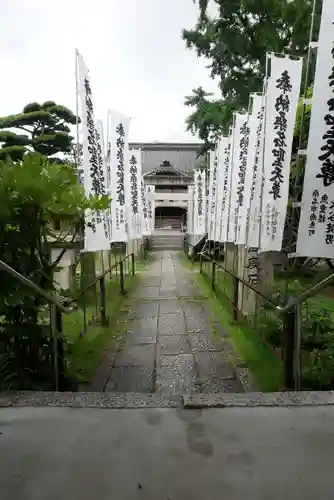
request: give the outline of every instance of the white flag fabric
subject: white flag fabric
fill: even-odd
[[[79,100],[81,104],[81,119],[83,138],[83,165],[84,185],[86,196],[92,195],[99,196],[106,194],[106,167],[103,146],[100,141],[103,139],[103,132],[98,123],[98,129],[95,126],[93,101],[89,72],[80,53],[76,50]],[[110,249],[109,238],[108,221],[106,212],[97,212],[85,214],[85,226],[84,251],[91,252],[106,250]]]
[[[155,226],[155,186],[153,185],[146,185],[145,187],[146,191],[146,195],[148,211],[149,226],[150,234],[153,234]]]
[[[223,189],[223,193],[221,211],[221,222],[220,237],[219,241],[225,243],[228,241],[229,214],[230,214],[230,197],[231,193],[232,173],[232,167],[234,136],[234,131],[235,129],[231,127],[230,132],[228,139],[227,148],[224,152],[224,172]]]
[[[255,153],[253,174],[250,198],[249,225],[247,233],[247,246],[250,248],[259,248],[260,228],[260,222],[262,202],[263,178],[263,164],[264,142],[265,114],[265,94],[261,98],[261,103],[260,110],[257,117],[256,124],[256,136]]]
[[[194,185],[188,186],[188,205],[187,226],[187,233],[191,235],[195,234],[194,233],[194,186],[192,186]]]
[[[210,151],[209,157],[210,159],[209,180],[208,209],[208,239],[215,241],[216,221],[216,213],[217,181],[219,156],[219,143],[214,151]]]
[[[201,236],[205,234],[206,230],[206,186],[205,171],[194,170],[194,234]]]
[[[130,239],[138,239],[142,237],[143,230],[142,229],[142,217],[143,209],[141,195],[141,175],[142,169],[141,150],[130,150],[129,158],[128,179],[125,185],[129,186],[129,200],[128,219],[129,235]]]
[[[334,69],[334,5],[332,0],[324,0],[320,28],[315,77],[313,91],[312,105],[304,183],[296,252],[300,256],[326,258],[334,259]]]
[[[128,242],[128,219],[129,197],[128,175],[129,163],[129,124],[130,120],[122,115],[113,111],[109,111],[108,117],[109,123],[109,129],[111,146],[110,163],[111,172],[110,173],[110,186],[109,188],[112,199],[111,204],[112,242]]]
[[[300,91],[302,68],[302,59],[294,60],[287,57],[278,57],[271,54],[271,71],[267,89],[266,106],[264,165],[263,176],[263,188],[262,211],[260,234],[260,251],[281,251],[289,191],[289,178],[294,127]]]
[[[244,171],[245,166],[243,157],[245,146],[245,138],[247,141],[248,131],[247,122],[248,118],[247,114],[235,113],[234,118],[234,128],[232,158],[230,206],[229,214],[228,233],[228,242],[235,243],[236,241],[236,236],[238,221],[239,208],[240,204],[243,200],[243,193]]]
[[[148,213],[147,194],[144,185],[143,179],[141,177],[141,189],[142,209],[142,222],[143,236],[148,236],[151,234],[150,231],[150,225]]]
[[[243,202],[239,209],[239,220],[236,243],[240,245],[246,245],[247,241],[247,236],[249,231],[250,211],[250,203],[255,163],[257,136],[257,131],[262,102],[262,95],[251,94],[251,113],[248,119],[249,139],[246,162],[246,167],[244,187],[243,198]]]
[[[228,165],[228,153],[229,139],[226,137],[221,137],[219,144],[218,161],[217,187],[216,206],[216,214],[215,221],[216,219],[215,232],[215,241],[221,242],[222,223],[223,224],[222,219],[223,203],[226,196],[227,185]],[[226,186],[225,183],[225,178],[226,180]]]
[[[247,168],[250,168],[248,161],[249,140],[250,132],[249,121],[249,117],[247,114],[247,121],[244,125],[241,132],[242,134],[240,145],[240,153],[239,160],[238,175],[237,206],[237,214],[236,239],[235,241],[237,245],[245,245],[245,226],[243,223],[244,218],[246,217],[245,206],[247,202],[245,198],[246,179],[247,173]]]

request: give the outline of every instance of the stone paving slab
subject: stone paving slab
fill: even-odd
[[[196,384],[196,374],[193,354],[178,354],[174,356],[160,356],[156,376],[156,391],[161,392],[180,393],[189,392],[193,389],[194,391]]]
[[[179,314],[183,314],[183,310],[179,300],[172,299],[170,300],[164,300],[160,301],[159,308],[159,314],[172,314],[170,313]]]
[[[145,393],[149,392],[153,392],[152,370],[138,366],[123,366],[121,367],[116,367],[112,368],[109,380],[107,384],[105,392],[141,392]]]
[[[159,297],[159,292],[160,288],[157,286],[149,286],[145,287],[141,287],[135,292],[134,297],[146,298],[155,297]]]
[[[118,352],[115,358],[113,365],[114,367],[129,366],[135,366],[144,367],[153,372],[154,365],[155,351],[155,344],[147,344],[145,345],[133,345],[129,347]]]
[[[221,354],[222,353],[206,352],[198,352],[194,354],[195,360],[199,375],[199,377],[201,380],[209,378],[214,378],[231,379],[235,378],[235,373],[230,363],[226,362]]]
[[[158,335],[179,334],[185,334],[186,330],[183,314],[165,314],[159,316],[158,327]]]
[[[184,335],[165,335],[167,336],[160,335],[158,345],[158,356],[165,355],[171,355],[169,354],[175,355],[180,353],[184,353],[188,354],[192,353],[191,346],[188,337],[185,333]]]
[[[140,336],[144,335],[145,336],[156,336],[158,320],[158,317],[146,317],[148,318],[143,318],[135,319],[130,326],[129,330],[133,331],[135,335]]]
[[[206,316],[197,314],[199,315],[193,315],[189,316],[187,315],[185,319],[186,323],[187,331],[190,332],[203,332],[209,334],[212,330],[211,324],[209,320]]]
[[[175,288],[171,287],[173,288],[160,288],[159,293],[159,297],[164,297],[174,299],[177,293]]]
[[[244,392],[243,387],[240,381],[236,378],[232,379],[218,378],[211,378],[204,381],[200,380],[200,389],[198,392],[205,394],[224,393],[239,393]]]
[[[189,333],[188,336],[191,348],[193,352],[198,352],[196,351],[202,352],[217,351],[219,348],[215,342],[208,336],[203,334],[204,333]]]
[[[138,300],[134,303],[133,310],[131,313],[132,317],[137,319],[140,318],[148,319],[150,318],[154,318],[158,317],[159,311],[159,302],[155,301],[150,301]]]

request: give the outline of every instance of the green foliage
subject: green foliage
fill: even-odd
[[[208,100],[209,95],[201,88],[193,90],[193,96],[186,97],[186,105],[196,108],[187,120],[187,129],[197,133],[206,143],[206,149],[222,129],[226,133],[234,111],[247,109],[250,92],[261,92],[265,73],[266,52],[284,53],[304,56],[307,52],[313,0],[243,0],[213,0],[219,14],[213,18],[207,11],[208,0],[199,0],[199,19],[193,30],[183,30],[183,37],[188,48],[195,50],[198,56],[202,56],[210,61],[209,69],[212,78],[217,78],[219,82],[222,98],[217,101]],[[317,6],[316,26],[318,26],[320,6]]]
[[[55,293],[53,276],[67,247],[62,242],[73,243],[83,223],[83,216],[86,211],[107,209],[108,197],[94,198],[87,198],[82,187],[77,184],[76,172],[72,166],[52,163],[35,153],[24,156],[23,161],[16,163],[9,159],[5,162],[0,161],[0,259],[49,293]],[[10,380],[10,387],[24,389],[39,389],[52,387],[53,374],[52,361],[52,346],[50,340],[50,325],[48,308],[43,298],[33,292],[7,273],[0,271],[1,288],[0,293],[0,384]],[[58,235],[53,232],[51,224],[55,218],[65,223],[69,228],[66,235]],[[64,248],[55,261],[50,260],[51,241],[60,243]]]
[[[73,138],[70,134],[70,127],[76,124],[77,120],[75,115],[68,108],[58,105],[52,101],[47,101],[42,104],[36,103],[31,103],[26,106],[21,113],[0,118],[0,142],[3,146],[0,150],[0,159],[6,159],[7,155],[15,161],[22,159],[25,154],[29,152],[37,152],[49,158],[61,153],[65,154],[70,153],[73,146]],[[13,128],[18,132],[12,132]]]

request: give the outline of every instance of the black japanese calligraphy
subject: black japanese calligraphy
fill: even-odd
[[[123,124],[119,123],[116,128],[116,132],[117,136],[116,140],[117,154],[116,152],[117,162],[117,180],[116,193],[117,197],[116,197],[118,204],[119,202],[120,207],[124,207],[125,203],[125,197],[124,174],[124,150],[125,142],[124,144],[125,133]]]
[[[316,231],[315,230],[316,222],[318,218],[319,198],[319,191],[315,189],[314,189],[312,193],[312,201],[310,209],[309,224],[308,232],[310,236],[314,235]]]
[[[130,162],[130,184],[131,198],[132,212],[135,216],[139,213],[139,209],[138,188],[138,170],[137,161],[135,155],[131,155]]]
[[[238,202],[238,206],[241,207],[243,206],[244,198],[245,180],[247,163],[247,159],[249,140],[249,132],[250,132],[247,121],[245,122],[240,129],[241,138],[240,143],[240,150],[239,159],[240,163],[238,175],[239,177],[237,190]]]
[[[317,158],[322,162],[321,173],[317,174],[316,177],[322,179],[324,187],[328,187],[334,183],[334,98],[330,98],[327,102],[328,108],[328,112],[325,116],[324,119],[327,129],[327,131],[323,137],[325,144],[321,148],[322,154]],[[329,82],[329,86],[332,87],[332,91],[334,92],[334,64],[328,78]],[[334,60],[334,43],[331,52],[333,58]]]
[[[197,196],[198,200],[197,211],[199,217],[203,216],[204,211],[203,202],[203,186],[201,174],[202,173],[198,172],[197,179]]]
[[[327,221],[325,231],[325,240],[326,244],[330,244],[333,245],[334,243],[334,203],[332,200],[329,206],[329,207],[329,209],[327,219]]]
[[[281,77],[276,80],[276,88],[281,91],[275,102],[275,109],[277,113],[274,120],[274,129],[276,133],[273,143],[274,148],[273,148],[272,153],[275,159],[272,165],[273,169],[271,172],[270,182],[272,183],[270,193],[275,201],[281,197],[281,186],[284,181],[284,176],[283,172],[286,154],[286,148],[287,116],[286,116],[290,109],[290,99],[289,94],[292,89],[291,79],[286,69],[282,74]]]

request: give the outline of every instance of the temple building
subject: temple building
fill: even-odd
[[[187,221],[188,193],[188,186],[193,183],[193,171],[199,164],[198,154],[201,146],[199,143],[164,143],[155,142],[151,143],[130,143],[130,149],[141,149],[142,153],[142,171],[145,185],[155,185],[155,227],[160,228],[169,227],[178,228]]]

